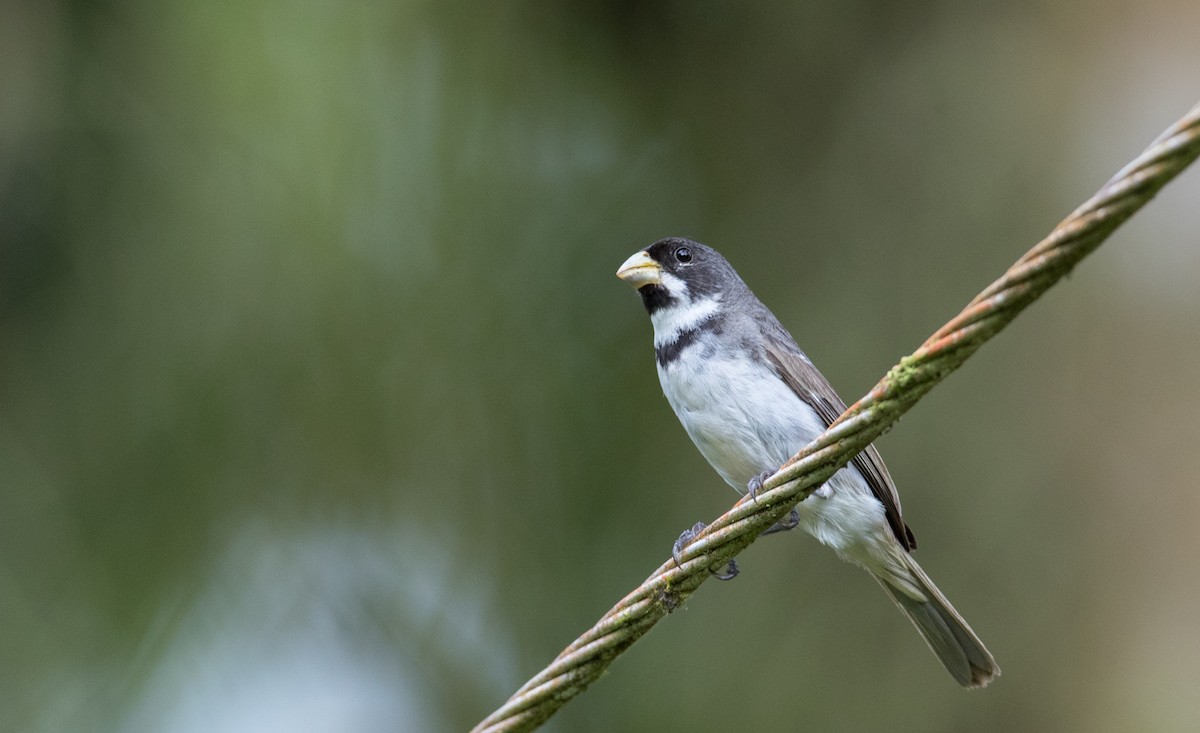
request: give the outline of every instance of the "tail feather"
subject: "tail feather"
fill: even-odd
[[[918,600],[889,582],[886,577],[876,577],[885,591],[914,624],[931,649],[958,683],[965,687],[984,687],[1001,672],[991,654],[966,622],[908,553],[904,556],[911,576],[904,581],[910,581],[925,596],[925,600]],[[906,582],[898,585],[910,585]]]

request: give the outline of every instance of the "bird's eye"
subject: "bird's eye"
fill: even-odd
[[[689,263],[692,259],[692,253],[690,249],[686,247],[677,248],[674,253],[675,258],[681,263]]]

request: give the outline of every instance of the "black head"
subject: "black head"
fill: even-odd
[[[681,302],[688,302],[702,298],[728,294],[735,290],[739,292],[745,289],[745,285],[726,259],[715,250],[703,244],[680,237],[671,237],[659,240],[627,260],[618,272],[618,277],[628,282],[637,289],[648,312],[653,313],[657,310]]]

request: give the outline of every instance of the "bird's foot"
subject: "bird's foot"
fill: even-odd
[[[682,565],[681,556],[682,550],[696,538],[708,525],[703,522],[697,522],[695,525],[681,533],[672,548],[672,557],[677,567]],[[709,568],[710,573],[720,580],[729,580],[735,577],[740,572],[734,559],[730,559],[722,571],[715,571]]]
[[[761,490],[766,479],[773,475],[777,471],[768,469],[763,471],[750,479],[747,485],[747,492],[752,501],[757,501],[757,495]]]
[[[760,536],[765,536],[771,534],[792,530],[798,526],[800,521],[799,515],[797,509],[793,508],[786,519],[781,521],[777,522],[762,532]]]

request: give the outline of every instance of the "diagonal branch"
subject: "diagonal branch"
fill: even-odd
[[[533,730],[599,677],[614,659],[684,601],[709,577],[708,568],[731,559],[888,429],[922,397],[1104,241],[1122,223],[1148,202],[1161,188],[1200,155],[1200,108],[1198,104],[1067,218],[908,357],[904,358],[865,396],[849,408],[831,426],[765,481],[756,502],[743,498],[684,549],[680,568],[669,561],[657,570],[473,730],[490,733]]]

